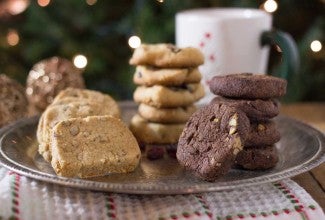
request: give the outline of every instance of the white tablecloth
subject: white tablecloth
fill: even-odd
[[[288,220],[292,219],[311,220],[325,220],[324,212],[305,190],[293,181],[288,179],[275,183],[269,183],[227,191],[208,193],[184,195],[151,195],[135,195],[98,192],[71,188],[34,180],[14,173],[0,166],[0,219],[40,220],[87,219],[116,219],[120,220],[131,219],[163,220],[184,219],[223,219],[227,220],[244,219],[261,219],[265,220],[276,219]]]

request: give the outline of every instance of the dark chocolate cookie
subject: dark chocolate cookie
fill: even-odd
[[[251,120],[256,121],[271,119],[279,114],[279,101],[275,99],[262,100],[260,99],[253,100],[243,99],[233,99],[222,97],[218,96],[220,97],[216,97],[210,102],[215,103],[225,103],[229,105],[237,107],[246,113],[247,117]]]
[[[208,181],[213,181],[218,177],[225,174],[231,167],[238,152],[240,152],[243,148],[243,144],[249,131],[249,120],[244,112],[234,107],[223,104],[211,104],[201,108],[191,116],[184,129],[179,140],[176,156],[181,165],[192,171],[201,178]]]
[[[283,79],[267,75],[256,74],[246,73],[240,74],[233,74],[222,76],[216,76],[211,79],[210,84],[210,89],[214,94],[226,97],[238,98],[249,99],[266,99],[280,97],[285,95],[286,91],[287,81]]]
[[[272,146],[254,147],[245,147],[242,151],[238,153],[235,163],[241,167],[245,169],[252,170],[263,170],[268,169],[273,167],[277,164],[278,160],[278,155],[276,147],[273,144]]]
[[[247,146],[260,146],[271,145],[279,141],[281,137],[280,132],[277,130],[275,122],[268,120],[270,121],[259,122],[255,122],[251,123],[250,127],[250,131],[244,145]]]

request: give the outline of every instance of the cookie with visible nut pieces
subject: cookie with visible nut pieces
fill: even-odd
[[[245,142],[245,147],[248,146],[265,146],[272,145],[280,140],[281,136],[280,133],[276,127],[276,125],[274,121],[268,120],[269,121],[252,122],[250,125],[250,129],[249,134]]]
[[[281,97],[285,95],[286,91],[287,81],[284,79],[267,75],[247,73],[243,73],[239,74],[233,74],[222,76],[216,76],[212,78],[209,84],[211,92],[218,95],[231,98],[254,99],[265,99]]]
[[[160,67],[167,68],[181,68],[196,67],[204,63],[204,57],[200,50],[196,48],[192,47],[179,48],[172,44],[165,44],[142,44],[140,47],[136,48],[129,62],[132,65],[144,65]]]
[[[111,116],[91,116],[84,118],[75,118],[62,121],[55,125],[51,137],[51,143],[52,159],[51,163],[57,175],[68,177],[76,177],[85,178],[106,175],[110,173],[125,173],[133,171],[139,163],[141,155],[139,147],[135,138],[125,124],[121,120]]]
[[[216,97],[210,102],[215,103],[225,103],[228,105],[236,107],[242,110],[242,111],[246,113],[247,117],[252,121],[258,121],[270,119],[278,115],[279,113],[279,101],[274,99],[269,99],[265,100],[259,99],[254,100],[244,99],[233,99],[222,97],[218,96],[220,97]]]
[[[269,146],[265,146],[261,147],[262,146],[254,147],[246,147],[239,153],[238,154],[235,161],[235,164],[245,169],[252,170],[263,170],[275,167],[279,159],[276,147],[273,145]]]
[[[193,172],[202,179],[209,181],[213,181],[220,176],[226,174],[233,164],[237,154],[243,149],[243,145],[249,130],[249,120],[245,114],[245,113],[238,109],[224,104],[211,104],[203,107],[193,114],[187,123],[179,139],[177,150],[177,158],[181,165]]]
[[[37,130],[37,139],[39,143],[39,147],[38,149],[39,153],[43,156],[46,161],[50,162],[52,158],[51,154],[50,143],[50,138],[53,127],[58,123],[63,120],[74,118],[83,118],[88,116],[101,115],[111,115],[111,109],[107,108],[103,105],[89,100],[84,100],[80,99],[79,101],[75,101],[70,103],[66,103],[61,105],[57,104],[53,104],[47,107],[46,111],[42,115],[39,122]]]
[[[120,111],[119,107],[117,103],[110,95],[102,93],[98,91],[83,89],[72,88],[68,88],[66,89],[61,91],[54,99],[52,103],[52,105],[62,105],[76,101],[86,100],[88,102],[95,102],[102,105],[103,108],[107,108],[105,110],[110,112],[109,115],[119,118],[121,114]]]

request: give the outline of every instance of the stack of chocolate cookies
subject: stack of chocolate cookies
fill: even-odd
[[[159,158],[163,155],[165,146],[169,146],[172,151],[176,152],[176,148],[179,137],[184,127],[185,123],[196,110],[194,103],[204,96],[204,88],[200,82],[201,78],[201,74],[198,69],[199,65],[203,64],[204,60],[203,54],[197,49],[191,47],[183,48],[178,48],[171,44],[143,44],[135,50],[129,64],[137,66],[134,74],[133,81],[138,86],[134,93],[134,101],[139,104],[138,112],[132,119],[130,125],[131,130],[139,142],[143,146],[147,146],[147,153],[149,158],[154,159]]]
[[[223,76],[215,76],[210,83],[210,90],[218,96],[211,101],[211,103],[215,103],[224,104],[238,108],[246,114],[250,121],[250,129],[247,137],[245,141],[243,150],[238,153],[235,162],[239,166],[245,169],[253,170],[258,169],[266,169],[274,167],[278,160],[278,155],[274,144],[280,140],[280,134],[276,127],[275,122],[271,119],[279,114],[279,103],[276,99],[285,95],[287,82],[283,79],[265,75],[255,75],[247,73],[242,74],[235,74]]]

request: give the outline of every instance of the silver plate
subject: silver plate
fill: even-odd
[[[282,135],[281,141],[276,144],[279,152],[280,160],[275,168],[265,171],[248,171],[236,169],[232,169],[228,174],[213,183],[203,181],[195,177],[181,167],[176,160],[168,157],[155,161],[151,161],[143,157],[139,166],[134,172],[127,174],[112,174],[104,177],[87,179],[67,178],[57,176],[50,165],[37,153],[37,143],[35,135],[38,121],[37,117],[21,120],[12,125],[1,130],[0,149],[0,164],[13,171],[26,176],[40,180],[61,185],[86,189],[123,193],[140,194],[177,194],[207,192],[212,191],[228,190],[241,187],[275,181],[290,177],[307,171],[315,167],[325,161],[325,139],[324,134],[305,124],[284,116],[279,116],[275,120]],[[136,112],[136,108],[134,104],[130,103],[122,103],[123,119],[128,122],[131,116]]]

